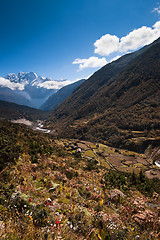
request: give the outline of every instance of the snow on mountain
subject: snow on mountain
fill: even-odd
[[[25,87],[27,85],[35,86],[38,87],[42,87],[48,89],[59,89],[71,83],[71,81],[67,80],[55,80],[48,78],[42,77],[37,75],[36,73],[32,72],[24,73],[26,72],[21,72],[19,73],[13,73],[9,74],[4,78],[7,79],[13,83],[18,83]],[[1,82],[0,80],[0,84],[1,86]],[[7,86],[9,86],[8,83]],[[6,82],[7,84],[7,81]]]
[[[61,88],[71,83],[71,81],[67,80],[55,80],[48,78],[42,77],[33,72],[21,72],[19,73],[12,73],[8,74],[5,78],[1,77],[0,78],[0,87],[2,92],[4,88],[5,89],[8,88],[10,89],[15,93],[22,96],[31,102],[32,103],[28,106],[39,108],[48,98],[50,96],[56,92]],[[0,99],[2,100],[1,97],[0,95]]]
[[[8,74],[5,78],[10,80],[12,82],[17,82],[21,83],[19,82],[24,82],[24,81],[29,83],[35,79],[39,77],[33,72],[24,73],[26,72],[21,72],[19,73],[12,73]]]

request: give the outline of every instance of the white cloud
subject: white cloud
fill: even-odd
[[[94,53],[98,54],[101,56],[109,56],[110,59],[109,62],[115,61],[116,60],[123,55],[128,53],[139,49],[146,45],[150,44],[151,43],[159,37],[160,37],[160,21],[158,21],[151,27],[143,26],[137,29],[135,29],[125,36],[121,38],[117,36],[108,34],[104,35],[99,39],[95,41],[94,45],[95,49],[94,48]],[[84,69],[87,68],[92,68],[101,67],[107,64],[107,61],[105,57],[101,58],[95,57],[93,56],[87,59],[80,59],[78,58],[73,61],[72,64],[79,64],[79,71]],[[154,9],[154,11],[160,12],[160,7]],[[112,57],[115,56],[114,58]]]
[[[24,90],[24,84],[12,82],[10,80],[0,77],[0,85],[1,87],[5,87],[9,88],[13,90]]]
[[[37,84],[38,87],[42,87],[48,89],[59,89],[63,87],[72,83],[72,82],[68,80],[62,81],[57,81],[52,80],[43,82]]]
[[[129,51],[133,51],[138,49],[144,46],[145,45],[149,44],[155,40],[159,37],[160,37],[160,21],[157,21],[151,28],[149,27],[143,26],[140,28],[134,30],[127,35],[121,38],[116,37],[118,36],[107,34],[103,36],[94,43],[95,48],[94,52],[102,56],[108,56],[112,53],[118,52],[121,53],[125,54]]]
[[[160,36],[160,31],[159,26],[160,22],[158,22],[152,27],[154,28],[151,28],[144,26],[131,32],[126,36],[121,38],[119,47],[119,51],[121,52],[132,51],[144,46],[145,45],[147,45],[151,43],[155,40]]]
[[[160,14],[160,6],[156,8],[154,8],[152,12],[158,12],[156,13]]]
[[[153,26],[154,27],[156,31],[160,31],[160,21],[156,22]]]
[[[106,56],[113,52],[117,51],[119,46],[119,39],[118,37],[114,35],[107,34],[103,36],[94,43],[95,48],[96,47],[94,52],[102,56]]]
[[[79,70],[82,70],[86,68],[96,68],[101,67],[107,64],[107,62],[105,58],[104,57],[102,58],[95,57],[91,57],[87,59],[80,59],[78,58],[73,61],[72,64],[79,64]]]

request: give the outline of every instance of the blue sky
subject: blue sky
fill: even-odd
[[[0,76],[5,77],[8,73],[17,72],[26,72],[33,71],[40,75],[56,79],[68,79],[73,81],[82,78],[86,78],[98,69],[115,58],[124,54],[135,50],[152,41],[160,36],[160,2],[152,0],[135,0],[133,1],[127,0],[41,0],[0,0]]]

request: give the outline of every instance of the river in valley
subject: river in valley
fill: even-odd
[[[33,122],[28,120],[24,118],[20,118],[22,119],[13,120],[10,122],[16,123],[23,124],[30,127],[34,130],[40,131],[44,133],[51,133],[51,130],[43,128],[44,127],[43,122],[44,121],[38,120],[36,121],[38,122]]]

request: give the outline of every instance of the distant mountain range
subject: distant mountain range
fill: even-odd
[[[48,98],[50,96],[56,92],[61,88],[71,83],[71,81],[67,80],[54,80],[47,78],[42,77],[33,72],[23,73],[25,72],[21,72],[19,73],[15,73],[9,74],[4,78],[0,77],[0,100],[2,100],[12,102],[23,105],[30,106],[28,107],[40,108],[40,107]]]
[[[136,52],[128,54],[113,62],[105,66],[96,72],[76,89],[51,115],[47,123],[47,126],[56,129],[59,136],[66,137],[84,139],[94,141],[100,141],[117,146],[130,145],[130,139],[134,140],[135,135],[134,131],[140,131],[143,137],[153,137],[158,136],[158,132],[160,129],[160,37],[158,40]]]

